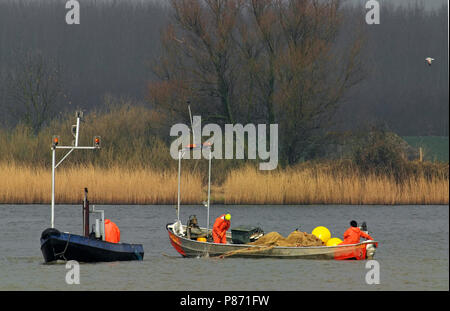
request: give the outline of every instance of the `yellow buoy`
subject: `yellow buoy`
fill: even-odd
[[[327,241],[331,238],[331,234],[329,230],[325,227],[321,226],[317,226],[312,232],[312,234],[323,241],[323,243],[327,243]]]
[[[206,242],[207,240],[207,239],[203,237],[199,237],[198,239],[197,237],[197,241],[202,242]]]
[[[343,242],[340,238],[335,237],[330,239],[329,239],[326,244],[326,246],[336,246]]]

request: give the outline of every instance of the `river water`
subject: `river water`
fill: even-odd
[[[276,231],[286,236],[296,228],[308,232],[320,225],[328,227],[333,235],[341,238],[350,220],[367,221],[369,232],[380,244],[374,259],[379,263],[380,284],[366,284],[366,275],[374,266],[366,267],[366,261],[252,259],[230,258],[223,259],[205,258],[183,258],[174,250],[169,241],[165,226],[176,218],[176,210],[171,206],[96,206],[97,209],[104,209],[106,217],[117,223],[121,231],[121,242],[140,243],[144,244],[144,261],[80,264],[80,285],[66,285],[66,274],[69,270],[64,263],[44,264],[39,241],[41,232],[50,225],[50,209],[48,205],[0,205],[0,290],[79,290],[210,291],[257,291],[348,290],[364,291],[383,290],[449,290],[449,206],[334,206],[330,205],[310,206],[211,206],[211,223],[218,216],[226,212],[232,213],[232,226],[245,225],[259,225],[266,233]],[[57,205],[55,213],[55,227],[60,230],[79,234],[81,230],[81,206]],[[182,206],[180,215],[184,223],[191,214],[197,215],[200,225],[206,227],[206,208],[199,206]]]

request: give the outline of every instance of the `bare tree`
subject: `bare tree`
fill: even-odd
[[[162,94],[155,90],[155,84],[150,84],[150,97],[153,102],[161,105],[165,105],[167,109],[186,113],[186,109],[182,107],[188,99],[197,103],[196,111],[203,112],[210,119],[220,122],[234,123],[236,110],[233,105],[236,101],[235,83],[239,74],[235,60],[235,47],[232,36],[239,13],[241,4],[241,0],[170,0],[174,10],[173,23],[168,26],[162,37],[164,51],[153,70],[163,82],[165,86],[173,90],[178,90],[182,96],[176,99],[164,97],[168,93]]]
[[[8,110],[16,120],[32,128],[35,133],[45,124],[55,116],[59,99],[63,96],[63,92],[60,68],[53,61],[45,59],[41,53],[29,52],[22,57],[18,56],[18,61],[13,71],[10,72],[7,79],[7,92]]]
[[[315,148],[321,141],[346,91],[362,80],[361,48],[363,43],[363,38],[359,33],[350,41],[348,47],[342,51],[337,50],[335,45],[341,24],[341,16],[339,10],[340,0],[325,1],[311,0],[293,0],[285,1],[277,0],[276,9],[282,29],[282,35],[286,44],[285,48],[277,53],[276,66],[276,72],[278,85],[275,96],[276,100],[276,109],[282,135],[284,157],[290,165],[302,158],[313,157]]]
[[[335,47],[342,21],[339,0],[324,1],[312,0],[247,0],[247,5],[250,21],[241,28],[242,47],[245,63],[258,65],[248,67],[252,72],[259,97],[259,107],[265,111],[265,122],[270,123],[278,122],[282,135],[282,151],[284,159],[291,164],[308,155],[321,138],[337,108],[347,90],[362,80],[362,68],[360,56],[363,38],[360,34],[350,37],[348,48],[340,51]],[[254,36],[247,35],[254,28]],[[248,51],[259,51],[253,53]]]
[[[291,165],[307,154],[317,137],[321,137],[345,92],[360,80],[360,62],[359,58],[362,41],[359,37],[353,38],[345,51],[336,51],[335,44],[341,23],[338,0],[325,1],[313,0],[171,0],[174,11],[174,23],[168,26],[162,37],[164,52],[154,69],[160,78],[159,82],[150,84],[151,101],[158,106],[177,113],[186,114],[185,102],[190,99],[197,103],[196,111],[217,122],[233,123],[237,121],[278,123],[282,134],[282,155]]]
[[[276,2],[272,0],[250,0],[247,3],[249,9],[250,27],[252,27],[257,39],[254,43],[261,48],[261,52],[255,55],[257,60],[258,66],[253,66],[249,69],[252,70],[252,75],[255,79],[257,88],[260,95],[261,107],[265,109],[266,115],[266,122],[271,125],[275,122],[274,99],[276,81],[275,72],[275,66],[277,54],[282,48],[280,23],[275,8]],[[247,61],[252,62],[252,55],[245,54]],[[249,36],[242,36],[244,41],[248,44],[245,39]]]

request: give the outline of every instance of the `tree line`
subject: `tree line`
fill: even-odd
[[[340,1],[292,0],[172,0],[168,2],[146,1],[87,1],[82,4],[81,25],[71,26],[64,24],[64,1],[52,0],[35,2],[3,0],[0,4],[0,120],[4,128],[11,128],[20,122],[29,125],[36,132],[62,113],[80,108],[89,110],[101,106],[105,94],[128,97],[164,115],[166,129],[175,122],[188,121],[187,104],[206,121],[218,123],[279,123],[282,158],[288,163],[320,156],[329,130],[352,130],[368,123],[381,122],[388,128],[402,135],[448,135],[448,89],[446,7],[426,11],[422,2],[399,8],[382,1],[380,26],[364,24],[366,10],[362,4],[342,5]],[[429,55],[437,61],[429,68],[423,60]]]

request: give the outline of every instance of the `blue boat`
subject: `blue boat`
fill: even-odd
[[[73,150],[96,150],[100,149],[100,136],[94,136],[94,146],[78,146],[80,122],[83,117],[82,111],[76,111],[77,124],[72,126],[72,133],[75,139],[71,146],[61,146],[58,135],[53,137],[52,149],[52,184],[51,207],[51,227],[46,229],[42,232],[40,241],[42,254],[46,263],[61,260],[75,260],[79,262],[101,262],[143,260],[144,252],[142,244],[113,243],[108,241],[105,234],[105,224],[104,211],[89,208],[89,202],[87,198],[88,189],[86,187],[82,209],[83,219],[83,235],[79,235],[60,231],[55,229],[54,222],[55,196],[55,170],[67,157]],[[100,214],[100,219],[95,219],[95,228],[89,233],[90,214]],[[69,150],[57,164],[56,162],[56,149],[62,149]]]
[[[52,262],[58,260],[75,260],[79,262],[103,262],[120,261],[143,260],[144,252],[142,244],[114,243],[96,239],[95,237],[88,237],[75,234],[61,232],[53,228],[48,228],[42,232],[40,241],[42,254],[46,263]]]

